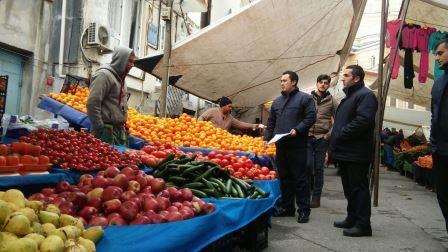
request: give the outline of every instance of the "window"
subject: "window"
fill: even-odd
[[[139,0],[133,0],[132,6],[131,25],[130,35],[129,42],[129,47],[133,49],[138,52],[139,50],[138,45],[140,30],[140,16]]]
[[[108,14],[109,12],[108,19],[109,24],[111,37],[115,40],[113,44],[119,45],[121,33],[122,13],[122,0],[109,0],[109,4],[108,9],[109,9]]]
[[[147,24],[147,34],[146,38],[147,44],[155,49],[158,49],[158,47],[160,39],[159,33],[160,29],[160,17],[161,1],[157,1],[153,0],[151,4],[149,6],[149,12]],[[163,33],[162,31],[162,35],[163,37]]]

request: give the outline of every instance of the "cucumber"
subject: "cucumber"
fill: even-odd
[[[183,183],[187,182],[187,179],[183,177],[175,176],[170,176],[168,179],[168,181],[176,183]]]
[[[237,178],[232,177],[231,179],[234,180],[232,181],[236,183],[234,184],[238,184],[242,190],[246,191],[250,188],[245,186],[247,185],[245,184],[240,180]]]
[[[215,188],[212,183],[208,181],[204,178],[202,178],[201,181],[203,184],[207,185],[208,188],[214,190]]]
[[[193,189],[198,189],[204,187],[204,184],[200,182],[192,182],[190,183],[185,184],[181,187]]]
[[[168,182],[164,184],[167,186],[165,187],[173,187],[178,188],[174,183]]]
[[[205,189],[201,190],[209,196],[216,197],[217,197],[216,192],[214,189],[206,188]]]
[[[204,192],[200,190],[190,188],[190,189],[194,195],[200,198],[206,198],[207,196],[208,195]]]
[[[159,169],[167,164],[168,162],[173,161],[173,160],[175,156],[174,154],[170,154],[166,157],[153,168],[155,169]]]
[[[266,192],[261,189],[257,187],[255,187],[255,190],[264,198],[269,196],[269,192]]]
[[[214,182],[219,185],[220,189],[221,192],[223,193],[227,193],[226,188],[226,187],[222,181],[216,178],[210,178],[210,181]]]
[[[203,169],[203,165],[198,165],[194,166],[190,166],[190,167],[185,169],[182,173],[181,175],[183,175],[187,173],[192,173],[192,172],[200,170],[202,167]]]
[[[258,191],[255,190],[248,198],[252,199],[256,199],[259,195]]]
[[[194,180],[193,182],[195,182],[199,181],[203,178],[205,178],[212,172],[217,168],[212,168],[206,171],[201,175]]]
[[[231,194],[232,182],[231,178],[230,180],[229,178],[226,183],[225,193],[227,194]]]
[[[234,186],[237,191],[238,195],[240,198],[244,198],[246,197],[244,193],[239,184],[235,183]]]
[[[231,190],[231,195],[235,197],[239,197],[237,190],[235,187],[235,185],[232,185]]]

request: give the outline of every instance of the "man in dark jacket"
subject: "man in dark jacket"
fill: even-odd
[[[320,201],[324,180],[324,167],[325,159],[328,147],[328,140],[330,136],[335,113],[338,103],[328,91],[331,80],[331,76],[324,74],[320,74],[317,79],[316,90],[311,92],[312,97],[315,103],[316,111],[316,122],[310,129],[308,143],[308,165],[311,172],[311,178],[312,198],[310,206],[312,208],[320,207]]]
[[[431,129],[430,142],[433,153],[433,167],[436,174],[435,179],[435,184],[439,205],[444,216],[447,230],[448,232],[448,151],[448,72],[448,39],[445,39],[435,47],[436,59],[439,65],[439,69],[444,70],[444,74],[436,80],[433,86],[431,96],[432,96],[431,105],[432,118],[431,119]]]
[[[330,141],[330,149],[332,152],[333,158],[339,167],[345,196],[348,202],[346,219],[342,221],[338,221],[334,222],[334,226],[340,228],[345,228],[343,234],[346,236],[371,236],[372,232],[370,224],[371,209],[368,176],[371,161],[373,156],[374,146],[374,124],[378,101],[372,91],[365,87],[363,80],[365,75],[363,69],[357,65],[350,65],[345,70],[342,79],[346,96],[339,104],[336,114]]]
[[[275,134],[282,134],[287,133],[291,134],[276,142],[276,162],[279,175],[282,196],[281,207],[276,216],[295,216],[295,208],[294,197],[298,207],[298,223],[305,223],[309,221],[310,209],[310,190],[309,186],[310,176],[310,172],[307,166],[307,139],[309,128],[314,124],[316,117],[315,108],[313,100],[309,95],[299,91],[297,87],[298,80],[298,76],[295,72],[289,71],[285,71],[281,78],[281,96],[275,99],[271,107],[270,115],[264,140],[268,141],[273,138]]]

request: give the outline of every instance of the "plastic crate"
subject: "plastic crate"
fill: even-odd
[[[270,218],[273,212],[268,211],[256,219],[245,227],[242,231],[242,238],[240,243],[240,247],[246,249],[250,251],[260,251],[268,247],[268,229],[270,226]]]

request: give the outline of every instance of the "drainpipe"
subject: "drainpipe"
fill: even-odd
[[[59,56],[59,66],[58,64],[59,69],[58,71],[59,77],[64,78],[65,78],[65,75],[62,74],[63,68],[64,53],[65,37],[65,29],[66,9],[66,0],[62,0],[62,4],[61,23],[60,41]]]

